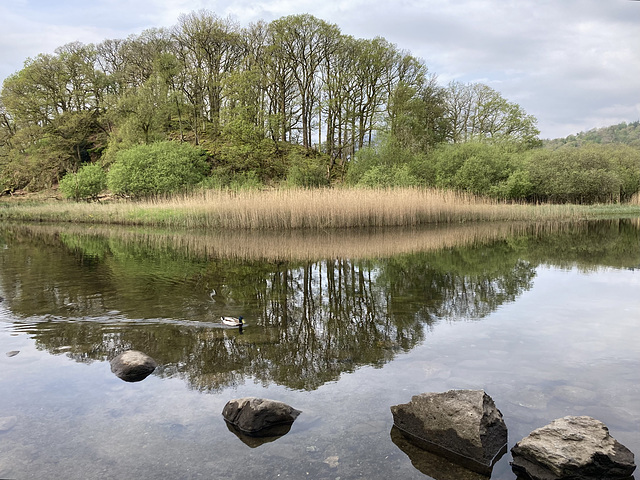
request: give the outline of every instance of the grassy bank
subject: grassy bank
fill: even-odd
[[[361,227],[403,226],[484,221],[537,221],[640,216],[640,205],[533,205],[507,204],[484,198],[450,191],[415,189],[372,190],[368,189],[316,189],[312,190],[275,190],[238,192],[211,190],[167,198],[142,201],[113,201],[98,203],[78,203],[60,200],[4,201],[0,204],[0,220],[135,225],[162,227],[233,229],[317,229]]]

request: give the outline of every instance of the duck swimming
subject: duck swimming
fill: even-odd
[[[242,327],[246,322],[244,321],[242,316],[239,316],[238,318],[226,316],[222,316],[221,319],[222,323],[229,326],[240,327]]]

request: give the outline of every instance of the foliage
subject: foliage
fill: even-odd
[[[246,28],[206,10],[181,15],[172,29],[150,29],[122,40],[106,40],[94,46],[75,42],[26,61],[23,69],[5,80],[0,97],[0,177],[6,188],[39,188],[55,184],[65,171],[76,171],[83,163],[100,161],[105,167],[114,164],[119,151],[168,139],[204,146],[211,151],[219,178],[233,178],[236,174],[254,172],[262,183],[278,183],[288,174],[293,185],[325,185],[321,178],[339,179],[358,151],[373,145],[381,131],[395,138],[399,147],[416,155],[425,154],[441,141],[450,140],[455,127],[482,132],[485,138],[529,142],[535,134],[533,119],[487,86],[475,85],[463,88],[485,95],[469,104],[483,110],[483,125],[479,128],[480,114],[473,117],[475,124],[452,126],[450,97],[422,61],[382,38],[358,39],[343,34],[338,27],[307,14],[286,16],[267,23],[261,21]],[[306,162],[287,158],[287,144],[329,156],[311,154]],[[412,176],[424,171],[424,162],[418,168],[408,167]],[[28,157],[34,169],[21,166]]]
[[[106,189],[107,185],[107,179],[106,174],[99,164],[89,164],[81,167],[77,173],[68,173],[62,179],[59,184],[59,189],[65,198],[69,198],[74,200],[91,199],[96,199],[100,193]]]
[[[233,190],[255,190],[263,187],[263,184],[254,171],[250,171],[248,172],[244,172],[236,175],[230,180],[229,184],[229,188]]]
[[[286,175],[286,185],[290,187],[302,187],[307,188],[328,186],[329,182],[327,174],[327,164],[321,160],[322,155],[314,154],[310,152],[303,152],[297,149],[291,149],[287,157],[288,168]]]
[[[640,148],[640,121],[627,123],[623,122],[619,124],[598,128],[561,138],[543,141],[546,148],[556,149],[564,146],[569,147],[578,147],[590,144],[620,144]]]
[[[535,118],[486,84],[453,82],[442,88],[423,61],[382,38],[357,39],[342,33],[338,27],[307,14],[289,16],[244,27],[203,10],[182,15],[172,29],[150,29],[122,40],[106,40],[94,46],[75,42],[26,60],[23,68],[5,80],[0,96],[0,188],[4,191],[44,189],[55,185],[65,172],[76,172],[83,164],[98,163],[109,168],[109,188],[122,195],[147,196],[179,190],[195,184],[209,187],[242,189],[279,184],[300,187],[320,187],[344,180],[351,185],[378,187],[435,186],[507,199],[570,202],[627,201],[640,189],[638,158],[640,123],[624,123],[545,143],[549,151],[535,150],[540,144]],[[172,141],[178,150],[188,144],[205,149],[211,159],[212,175],[205,178],[206,168],[200,153],[182,163],[170,154]],[[158,158],[148,155],[140,144],[165,151]],[[607,150],[597,150],[610,143],[619,144]]]
[[[395,136],[387,135],[380,138],[376,145],[364,148],[357,153],[355,159],[349,166],[345,180],[350,184],[371,187],[406,187],[424,185],[431,185],[430,170],[424,167],[424,156],[413,152],[408,148],[403,147]]]
[[[530,199],[534,196],[534,186],[531,181],[529,172],[526,170],[516,169],[509,175],[507,179],[498,184],[491,187],[489,192],[494,196],[500,198],[520,201]]]
[[[590,203],[612,201],[628,201],[635,192],[640,191],[640,150],[627,147],[619,147],[608,145],[597,145],[593,144],[579,148],[564,148],[556,150],[542,149],[532,151],[528,157],[526,166],[533,186],[534,195],[538,200],[560,202]]]
[[[469,84],[462,84],[458,82],[451,82],[445,90],[444,97],[444,103],[447,132],[446,136],[451,142],[456,143],[478,140],[494,142],[518,142],[530,148],[541,145],[538,139],[539,131],[536,126],[537,120],[532,115],[527,115],[520,105],[507,101],[497,91],[486,85],[477,83]]]
[[[186,189],[195,185],[202,181],[209,168],[204,151],[188,144],[164,141],[146,145],[141,145],[128,149],[119,151],[116,156],[116,161],[111,167],[107,176],[108,189],[114,194],[141,197],[170,193]]]
[[[511,144],[495,144],[476,141],[459,144],[444,145],[433,151],[429,157],[434,166],[436,187],[445,188],[451,188],[476,194],[511,198],[518,198],[520,190],[514,185],[519,177],[513,177],[510,184],[509,179],[518,170],[518,147]]]

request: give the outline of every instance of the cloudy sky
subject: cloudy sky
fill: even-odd
[[[146,0],[0,0],[0,80],[21,69],[26,58],[42,53],[53,53],[55,48],[70,42],[97,43],[108,38],[124,38],[150,27],[170,27],[176,24],[179,14],[206,8],[221,17],[231,16],[244,27],[257,20],[269,21],[291,14],[308,13],[328,22],[337,24],[343,33],[363,38],[383,37],[422,59],[443,85],[453,80],[486,83],[536,117],[542,138],[556,138],[602,126],[640,120],[640,0],[388,0]]]

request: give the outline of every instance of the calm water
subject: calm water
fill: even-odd
[[[2,225],[0,233],[0,479],[175,478],[260,479],[420,479],[479,478],[442,472],[428,456],[391,435],[391,405],[408,402],[417,393],[481,387],[493,398],[508,424],[510,447],[533,430],[565,415],[590,415],[606,423],[614,437],[640,456],[640,222],[625,220],[549,226],[488,227],[302,235],[275,234],[227,236],[127,230],[98,231],[79,227]],[[257,396],[283,401],[303,412],[287,435],[260,445],[247,445],[227,429],[220,413],[228,399]],[[126,349],[142,350],[158,361],[159,369],[141,383],[125,383],[111,373],[108,360]],[[241,333],[217,323],[220,315],[243,315],[250,325]],[[492,479],[514,479],[507,453],[494,468]]]

